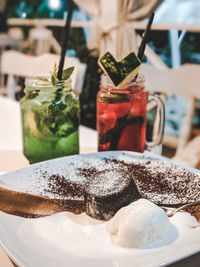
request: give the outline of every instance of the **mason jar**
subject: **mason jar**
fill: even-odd
[[[22,118],[23,140],[23,153],[30,163],[34,163],[51,159],[79,153],[79,138],[78,129],[80,117],[80,110],[78,98],[72,89],[70,79],[63,81],[55,86],[52,85],[50,78],[40,77],[38,78],[27,78],[25,81],[25,96],[20,100]]]
[[[136,81],[132,81],[126,84],[121,88],[115,88],[106,75],[102,75],[101,80],[100,89],[97,95],[97,120],[98,142],[98,151],[117,150],[124,150],[140,152],[142,153],[146,149],[151,149],[152,147],[159,146],[162,142],[164,130],[164,123],[165,113],[164,104],[159,96],[153,93],[146,92],[143,75],[138,77]],[[155,101],[157,106],[158,119],[155,120],[156,124],[152,142],[146,142],[146,125],[147,105],[148,101]]]

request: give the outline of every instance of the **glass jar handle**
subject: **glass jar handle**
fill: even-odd
[[[158,145],[162,144],[162,142],[164,134],[165,116],[165,106],[163,101],[161,97],[158,95],[154,93],[150,93],[149,96],[150,100],[152,100],[156,102],[158,108],[154,124],[154,128],[153,132],[154,132],[152,140],[154,141],[150,142],[147,142],[147,149],[152,148]],[[148,104],[147,106],[147,112],[148,110]]]

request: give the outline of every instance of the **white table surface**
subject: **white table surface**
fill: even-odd
[[[23,156],[21,123],[20,108],[19,103],[0,96],[0,158],[0,174],[27,166],[29,164],[25,157]],[[91,153],[97,151],[97,132],[94,130],[81,125],[79,129],[79,133],[80,153]],[[7,255],[0,246],[0,267],[12,267],[13,265],[9,259]]]
[[[14,47],[18,45],[23,41],[21,40],[19,40],[11,38],[8,34],[4,33],[0,33],[0,47],[2,48],[7,46],[11,46]]]

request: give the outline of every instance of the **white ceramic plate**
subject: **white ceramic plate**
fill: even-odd
[[[174,234],[167,237],[161,242],[156,242],[148,247],[141,249],[128,249],[115,247],[111,244],[109,236],[105,228],[105,223],[93,224],[93,220],[86,225],[79,225],[88,217],[84,214],[78,216],[67,212],[63,212],[58,214],[37,219],[28,219],[6,214],[0,211],[0,236],[1,244],[6,250],[9,255],[19,266],[34,267],[42,267],[46,266],[51,267],[57,266],[90,267],[97,266],[112,267],[153,266],[163,266],[170,263],[191,255],[200,251],[200,227],[192,227],[198,224],[195,218],[186,213],[179,213],[169,220],[174,226],[172,230]],[[7,183],[11,187],[17,185],[21,179],[22,183],[28,177],[32,177],[32,174],[39,170],[45,171],[48,166],[48,172],[53,173],[58,171],[63,164],[67,165],[71,162],[81,162],[82,160],[87,163],[100,159],[104,157],[120,158],[123,152],[107,152],[102,153],[62,158],[38,164],[4,175],[0,177],[0,182]],[[137,153],[127,152],[122,156],[135,159],[140,159],[145,156]],[[156,159],[152,154],[148,154],[145,158]]]

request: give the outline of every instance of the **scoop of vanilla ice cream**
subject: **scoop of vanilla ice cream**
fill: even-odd
[[[161,239],[166,235],[169,230],[170,225],[168,217],[162,209],[153,203],[145,199],[140,199],[120,209],[115,215],[107,224],[107,229],[111,236],[111,240],[113,244],[119,246],[128,248],[137,248],[145,246],[157,240]]]

